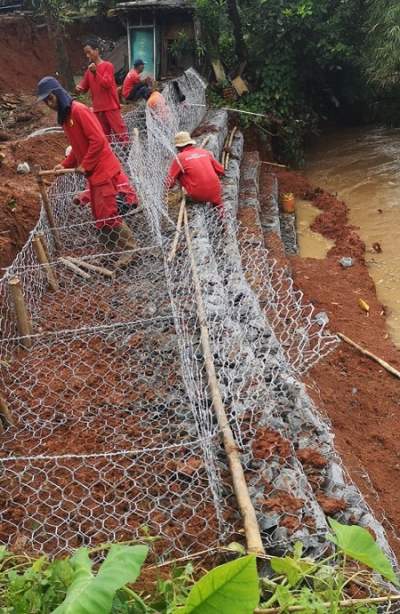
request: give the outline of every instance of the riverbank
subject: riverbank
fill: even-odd
[[[336,445],[347,470],[386,529],[392,548],[400,556],[400,493],[397,487],[400,477],[400,424],[397,416],[400,409],[399,380],[343,342],[336,350],[317,364],[308,374],[305,380],[309,393],[331,421],[336,438]],[[285,258],[291,269],[296,286],[303,291],[306,300],[314,304],[318,311],[326,311],[331,331],[343,333],[364,347],[400,369],[400,351],[390,339],[386,324],[385,309],[378,299],[374,282],[370,276],[365,259],[365,245],[359,236],[356,228],[348,223],[348,209],[345,203],[331,194],[315,188],[299,173],[283,170],[277,172],[281,191],[295,193],[298,198],[310,200],[321,212],[312,225],[313,230],[334,241],[334,245],[325,259],[302,258],[298,256],[284,256],[274,240],[270,238],[269,246],[280,260]],[[344,256],[353,258],[353,266],[345,269],[338,262]],[[263,168],[261,180],[261,191],[268,180],[268,173]],[[359,298],[369,305],[369,315],[359,307]]]

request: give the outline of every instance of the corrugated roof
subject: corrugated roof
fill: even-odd
[[[147,8],[151,8],[163,10],[173,9],[177,9],[177,8],[189,10],[193,9],[193,2],[190,0],[134,0],[130,1],[117,3],[115,7],[114,12],[128,12],[132,10]]]

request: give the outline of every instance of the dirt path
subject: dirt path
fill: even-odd
[[[346,467],[378,518],[386,528],[390,542],[398,557],[400,556],[400,492],[397,486],[400,480],[400,381],[343,342],[340,347],[312,369],[305,380],[310,394],[321,410],[326,412],[332,423],[336,438],[336,445]],[[278,173],[282,191],[294,191],[297,196],[311,198],[314,205],[322,211],[311,228],[336,242],[325,260],[305,259],[291,256],[289,260],[296,286],[304,292],[306,300],[312,302],[318,311],[326,311],[330,320],[330,329],[334,332],[342,332],[364,347],[388,361],[396,368],[400,369],[400,352],[389,339],[386,327],[384,308],[377,299],[375,287],[364,261],[365,247],[354,227],[347,225],[347,206],[333,196],[319,190],[314,190],[300,174],[285,171]],[[344,270],[337,261],[343,256],[353,256],[354,266]],[[359,297],[370,305],[369,317],[358,305]],[[274,240],[268,246],[281,258]],[[262,187],[269,179],[263,169],[261,181]]]

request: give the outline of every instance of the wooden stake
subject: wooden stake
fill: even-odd
[[[227,147],[230,148],[231,148],[233,141],[233,139],[237,131],[237,127],[236,126],[232,129],[228,142]],[[224,167],[226,170],[229,164],[230,156],[229,150],[228,152],[227,152],[224,151],[225,155],[225,162],[223,162]]]
[[[92,264],[80,258],[72,257],[67,257],[68,260],[80,267],[88,269],[89,271],[93,271],[103,275],[107,277],[111,278],[115,277],[115,272],[100,266]]]
[[[14,419],[11,413],[8,405],[6,401],[2,395],[0,395],[0,414],[2,419],[7,426],[13,426],[15,423]]]
[[[392,374],[398,378],[400,378],[400,372],[393,367],[388,363],[382,359],[367,350],[363,348],[355,342],[341,333],[336,334],[344,341],[359,351],[359,352],[375,361],[379,364],[385,369]]]
[[[43,248],[48,261],[50,262],[51,259],[50,254],[47,243],[45,235],[43,231],[40,231],[36,233],[36,236],[39,238]]]
[[[197,306],[197,312],[200,324],[201,340],[209,386],[213,402],[214,409],[216,414],[230,468],[237,501],[243,519],[248,551],[257,554],[265,554],[255,511],[251,501],[240,458],[231,428],[228,421],[218,383],[210,343],[205,310],[203,302],[200,280],[198,275],[196,262],[193,253],[190,233],[186,208],[184,208],[184,225],[186,238],[190,259]]]
[[[58,261],[59,262],[63,264],[78,275],[87,280],[91,278],[90,274],[86,272],[81,270],[78,266],[66,258],[59,258]]]
[[[59,285],[55,274],[50,264],[42,243],[40,237],[36,236],[32,239],[32,243],[38,260],[41,265],[42,265],[46,272],[47,279],[50,287],[55,292],[59,290]]]
[[[38,172],[37,176],[37,180],[39,189],[50,227],[51,229],[54,242],[56,248],[59,252],[61,249],[61,242],[60,237],[55,221],[51,205],[50,204],[42,176]],[[43,173],[46,171],[40,171]]]
[[[19,333],[23,338],[21,342],[27,350],[32,347],[32,341],[31,337],[32,333],[32,326],[29,317],[23,294],[21,282],[18,277],[11,278],[8,283],[15,310],[17,325]]]

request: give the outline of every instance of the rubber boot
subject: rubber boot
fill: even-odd
[[[115,247],[116,251],[122,251],[133,250],[137,248],[137,243],[134,238],[133,234],[126,222],[123,222],[122,225],[113,229],[117,233],[118,239]],[[125,253],[120,255],[120,256],[116,262],[116,267],[120,267],[120,268],[128,266],[135,256],[131,253]]]

